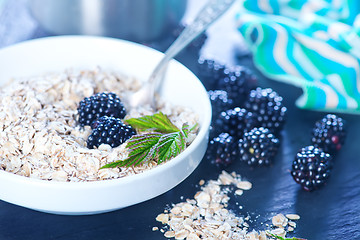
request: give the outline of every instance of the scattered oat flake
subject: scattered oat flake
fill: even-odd
[[[253,187],[252,186],[251,182],[247,181],[240,181],[242,182],[238,182],[236,186],[237,186],[237,188],[244,190],[249,190]]]
[[[175,237],[175,232],[173,231],[169,231],[165,232],[164,236],[168,238],[169,238]]]
[[[294,228],[296,228],[296,223],[292,221],[290,221],[289,220],[288,225]]]
[[[300,218],[301,217],[297,214],[286,214],[286,217],[291,220],[299,220]]]
[[[169,219],[169,215],[167,214],[162,213],[160,214],[156,217],[156,219],[157,221],[162,223],[163,224],[167,223]]]
[[[200,180],[199,183],[200,186],[202,186],[206,183],[205,182],[204,180]]]
[[[189,240],[200,240],[200,238],[198,237],[199,236],[194,233],[190,233],[186,239]]]
[[[154,227],[153,226],[152,231],[158,231],[160,229],[158,227]]]
[[[176,215],[181,213],[181,210],[183,210],[179,207],[175,207],[170,210],[171,213]]]
[[[236,181],[232,175],[223,170],[219,177],[220,182],[224,185],[229,185],[233,183],[235,181]]]
[[[184,229],[181,230],[175,233],[175,239],[184,239],[189,235],[189,231],[188,231]]]
[[[272,219],[272,224],[277,227],[285,227],[287,225],[288,221],[288,219],[282,214],[279,214],[275,215]]]
[[[271,233],[277,236],[284,237],[286,236],[286,231],[282,228],[278,228],[271,230]]]
[[[241,181],[241,177],[234,172],[230,174],[223,170],[217,180],[210,180],[201,184],[201,190],[196,193],[193,199],[186,199],[186,201],[172,205],[171,211],[165,211],[157,216],[156,220],[162,222],[166,231],[162,229],[165,233],[165,237],[170,238],[191,240],[210,239],[267,240],[273,239],[267,237],[266,231],[262,230],[248,232],[250,216],[244,217],[235,215],[231,210],[226,208],[230,197],[227,195],[230,191],[230,184],[237,186],[240,182],[241,188],[234,191],[236,195],[240,196],[245,192],[242,190],[247,190],[251,189],[251,183],[247,181]],[[292,231],[294,227],[290,225],[290,221],[282,214],[277,214],[272,218],[273,226],[267,226],[273,228],[270,232],[275,235],[285,237],[286,233]]]
[[[235,194],[241,196],[243,194],[243,190],[239,189],[238,188],[235,192]]]

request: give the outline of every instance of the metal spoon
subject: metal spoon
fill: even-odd
[[[154,109],[156,109],[155,93],[164,78],[164,73],[167,66],[170,60],[175,56],[183,49],[193,40],[203,32],[225,12],[229,9],[229,7],[237,0],[209,0],[209,2],[201,9],[196,17],[192,23],[187,26],[179,36],[166,51],[162,59],[155,68],[151,74],[147,82],[143,86],[143,87],[136,92],[132,94],[128,97],[127,102],[129,106],[134,108],[141,105],[149,104]]]

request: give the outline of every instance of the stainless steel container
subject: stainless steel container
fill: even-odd
[[[171,26],[180,22],[186,9],[187,0],[29,0],[29,6],[32,14],[46,30],[54,34],[60,35],[67,34],[76,34],[95,35],[115,37],[135,41],[146,41],[153,40],[161,36]]]

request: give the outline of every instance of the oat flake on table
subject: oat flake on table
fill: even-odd
[[[1,88],[0,96],[0,169],[20,175],[39,179],[59,181],[91,181],[118,178],[140,173],[157,165],[154,161],[139,167],[131,168],[98,169],[103,165],[126,157],[127,152],[123,145],[113,149],[104,144],[97,149],[86,149],[86,140],[91,131],[90,127],[81,128],[77,125],[76,118],[78,103],[83,99],[99,92],[115,92],[121,99],[131,92],[139,88],[140,84],[137,79],[124,76],[118,73],[103,71],[99,69],[82,71],[76,70],[67,70],[61,73],[53,73],[42,76],[13,80]],[[189,109],[162,103],[160,109],[165,114],[179,127],[186,122],[193,126],[197,120],[197,116]],[[137,109],[127,109],[128,113],[127,117],[137,117],[154,113],[147,106]]]
[[[269,233],[283,237],[285,237],[287,232],[293,231],[296,226],[295,222],[289,221],[301,218],[295,214],[287,214],[286,217],[282,214],[275,215],[272,219],[273,224],[268,232],[264,230],[255,230],[249,231],[248,217],[237,216],[232,211],[227,209],[230,198],[227,194],[230,190],[229,186],[234,185],[239,190],[246,191],[251,189],[252,185],[250,182],[242,180],[240,176],[234,172],[230,174],[226,171],[222,171],[217,180],[210,180],[205,184],[204,180],[200,181],[201,190],[195,194],[194,199],[186,199],[186,201],[171,205],[170,210],[166,210],[155,218],[164,225],[160,230],[166,238],[170,238],[192,240],[198,240],[202,239],[213,240],[264,240],[273,239]],[[152,229],[156,232],[159,228],[157,227]]]

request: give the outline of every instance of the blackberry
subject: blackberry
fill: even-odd
[[[332,167],[332,159],[331,155],[312,145],[303,148],[298,152],[292,164],[291,174],[296,183],[300,184],[303,189],[307,191],[312,191],[319,188],[324,185],[327,181],[330,175]]]
[[[121,119],[107,116],[102,116],[92,124],[93,129],[87,140],[87,147],[92,150],[94,147],[98,147],[102,144],[109,144],[113,148],[118,146],[126,141],[136,134],[135,130],[130,126],[123,123]]]
[[[217,165],[228,165],[232,163],[233,159],[235,159],[238,157],[238,153],[236,145],[236,141],[234,141],[234,138],[227,133],[221,133],[216,137],[210,140],[208,154],[207,153],[208,158],[211,158],[212,163],[214,163]]]
[[[245,104],[245,108],[253,113],[259,125],[257,126],[267,128],[271,131],[276,135],[282,130],[285,120],[287,108],[282,103],[283,98],[276,92],[270,88],[263,89],[258,87],[254,90],[251,90],[248,98]]]
[[[221,89],[228,92],[228,97],[233,100],[236,106],[243,106],[244,102],[247,98],[251,89],[254,89],[257,81],[255,77],[247,68],[238,66],[232,69],[228,68],[224,70],[224,77],[220,78],[217,84],[217,89]]]
[[[212,127],[215,134],[219,132],[226,132],[236,139],[241,139],[244,133],[245,132],[251,130],[257,124],[253,117],[251,112],[249,112],[245,109],[238,107],[235,108],[226,110],[220,114],[219,118],[215,119],[214,123]]]
[[[312,138],[311,140],[313,145],[318,147],[322,149],[322,150],[331,154],[337,153],[341,148],[344,143],[346,136],[346,122],[341,118],[336,115],[332,114],[327,114],[325,117],[315,123],[315,126],[312,131]]]
[[[272,162],[278,150],[280,142],[268,129],[262,127],[258,128],[254,128],[250,131],[245,133],[244,134],[243,138],[239,139],[238,144],[239,149],[240,159],[246,163],[251,166],[257,166],[270,165]]]
[[[117,118],[124,118],[126,114],[125,108],[119,97],[114,93],[101,92],[91,96],[84,99],[80,102],[78,108],[77,107],[78,113],[78,121],[81,126],[90,125],[94,121],[103,116],[109,116]]]
[[[226,109],[227,109],[231,108],[233,101],[232,103],[232,99],[229,99],[228,96],[227,92],[222,90],[211,90],[207,92],[212,106],[212,113],[213,119],[217,118],[220,114],[220,113]]]
[[[197,69],[199,79],[200,79],[207,90],[212,90],[216,89],[216,84],[220,79],[225,77],[225,72],[226,68],[225,65],[223,65],[213,60],[200,57],[198,60]]]

